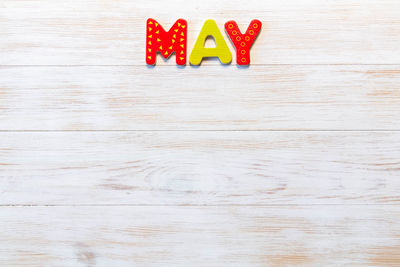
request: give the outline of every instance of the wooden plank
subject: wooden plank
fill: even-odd
[[[253,66],[248,69],[239,69],[235,67],[221,68],[217,65],[198,69],[188,68],[184,70],[176,68],[163,67],[152,69],[136,67],[0,67],[0,130],[283,130],[400,130],[400,94],[398,88],[400,81],[400,66]]]
[[[2,0],[0,8],[0,49],[1,53],[0,64],[5,65],[105,65],[109,64],[118,65],[145,65],[145,20],[153,16],[168,28],[180,17],[187,19],[189,23],[189,33],[188,47],[190,52],[205,20],[211,18],[216,20],[222,32],[225,21],[236,19],[243,30],[254,17],[260,19],[264,24],[263,30],[252,50],[252,64],[400,64],[400,39],[395,36],[400,36],[400,26],[398,16],[400,5],[399,0],[277,0],[271,1],[247,0],[221,0],[217,2],[213,0],[191,1],[169,0],[167,4],[164,0],[143,1],[135,0],[84,0],[57,1],[51,0],[40,0],[36,1],[24,0]],[[219,65],[219,61],[208,61],[203,64],[215,64]],[[170,60],[167,65],[175,65],[174,60]],[[232,54],[235,50],[228,40]],[[166,64],[159,57],[158,64]]]
[[[0,248],[0,265],[5,266],[113,266],[145,266],[149,265],[164,266],[305,266],[397,266],[400,259],[400,223],[400,210],[398,206],[312,206],[308,207],[117,207],[0,207],[0,236],[3,244]]]
[[[55,205],[76,205],[81,204],[112,205],[226,205],[305,204],[354,204],[399,203],[400,181],[400,132],[205,132],[91,132],[7,133],[0,133],[0,204],[9,205]]]

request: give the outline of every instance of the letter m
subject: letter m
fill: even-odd
[[[163,57],[167,59],[174,51],[176,55],[176,64],[181,65],[186,65],[187,49],[187,21],[182,19],[177,20],[167,33],[160,24],[156,20],[149,18],[147,21],[146,48],[146,63],[153,66],[156,62],[156,53],[159,52]]]

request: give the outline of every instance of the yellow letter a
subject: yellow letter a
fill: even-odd
[[[208,57],[218,57],[223,64],[229,64],[232,60],[232,55],[215,21],[213,20],[207,20],[204,24],[192,51],[189,60],[190,64],[195,65],[200,65],[203,58]],[[214,48],[205,48],[204,45],[207,37],[211,36],[215,39],[216,47]]]

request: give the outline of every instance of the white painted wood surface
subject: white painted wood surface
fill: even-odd
[[[1,0],[0,8],[0,266],[7,266],[385,266],[400,266],[399,208],[400,190],[400,2],[396,0],[305,0],[242,1],[238,0],[203,1],[75,0],[65,1],[43,0]],[[252,67],[221,66],[217,60],[208,60],[199,68],[176,68],[173,58],[166,62],[159,59],[157,68],[146,67],[144,59],[145,19],[155,17],[167,28],[180,16],[189,21],[189,49],[193,45],[204,21],[213,17],[221,28],[227,19],[236,19],[243,29],[252,18],[263,20],[264,28],[252,50]]]
[[[248,0],[204,0],[200,1],[170,0],[151,0],[147,1],[131,0],[73,0],[65,1],[43,0],[1,0],[0,50],[4,52],[0,58],[0,64],[7,65],[136,65],[142,66],[145,59],[145,22],[148,17],[155,17],[168,29],[179,18],[188,19],[188,46],[191,50],[203,24],[206,19],[215,19],[222,32],[224,23],[231,19],[236,19],[241,27],[246,28],[253,17],[263,21],[263,29],[252,50],[252,64],[400,64],[398,49],[400,45],[399,8],[399,0],[276,0],[272,1]],[[170,60],[167,65],[175,65],[174,60]],[[218,65],[218,61],[205,62]],[[160,57],[157,64],[164,64]],[[229,43],[232,53],[235,48]]]
[[[0,82],[2,86],[0,124],[0,130],[299,130],[400,130],[400,66],[314,66],[252,66],[248,69],[239,69],[235,67],[204,66],[197,69],[189,67],[183,70],[173,67],[158,67],[149,70],[146,66],[135,67],[0,67]]]
[[[57,266],[142,266],[150,265],[165,266],[219,266],[223,265],[238,266],[397,266],[400,259],[399,253],[400,211],[398,206],[297,206],[285,207],[279,206],[257,207],[179,207],[175,206],[129,207],[116,206],[108,207],[3,207],[0,216],[0,238],[7,241],[7,245],[0,248],[3,253],[0,259],[0,265]]]
[[[194,132],[84,132],[0,133],[0,189],[0,205],[65,205],[116,205],[227,205],[310,204],[397,204],[400,200],[400,132],[394,132],[227,132]]]

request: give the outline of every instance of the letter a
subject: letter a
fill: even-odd
[[[181,65],[186,65],[187,37],[187,24],[186,20],[181,19],[177,20],[167,33],[160,24],[156,20],[149,18],[147,21],[146,50],[146,63],[153,66],[156,62],[156,51],[160,52],[163,57],[167,59],[174,51],[176,55],[176,64]]]
[[[236,49],[237,53],[237,65],[250,65],[250,49],[252,45],[259,33],[262,25],[261,21],[257,20],[253,20],[247,30],[245,34],[242,34],[236,22],[234,21],[228,21],[225,25],[225,29]]]
[[[213,20],[207,20],[204,24],[192,51],[189,60],[190,64],[195,65],[200,65],[203,58],[208,57],[218,57],[223,64],[229,64],[232,60],[232,55],[215,21]],[[206,39],[211,36],[215,39],[216,47],[214,48],[206,48],[204,47]]]

